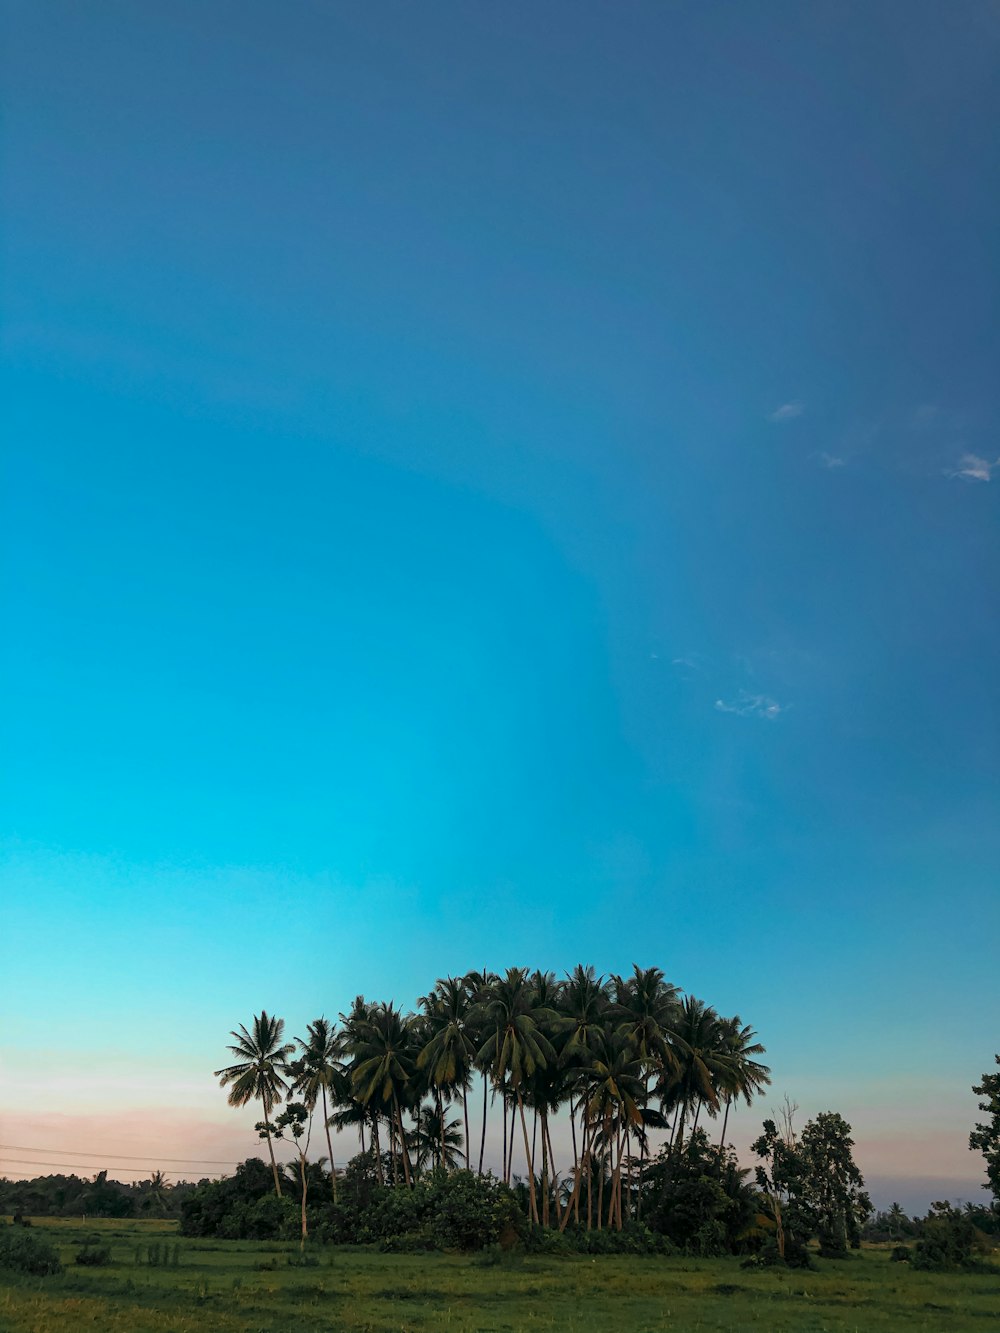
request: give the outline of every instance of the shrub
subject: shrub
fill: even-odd
[[[928,1271],[972,1270],[981,1266],[974,1253],[981,1248],[981,1235],[970,1217],[944,1202],[934,1204],[922,1224],[922,1234],[915,1247],[911,1260],[912,1268]]]
[[[111,1263],[111,1250],[110,1246],[87,1240],[75,1256],[75,1263],[84,1266],[105,1266]]]
[[[62,1272],[62,1265],[56,1250],[49,1241],[28,1231],[20,1225],[0,1225],[0,1267],[36,1276],[48,1276]]]

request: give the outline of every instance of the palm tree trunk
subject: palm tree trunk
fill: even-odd
[[[300,1150],[301,1209],[300,1214],[301,1231],[300,1242],[300,1252],[304,1251],[307,1234],[307,1184],[306,1161],[304,1154]]]
[[[487,1102],[488,1088],[488,1079],[485,1070],[482,1075],[483,1079],[483,1116],[481,1134],[478,1173],[481,1177],[483,1173],[484,1154],[488,1112]]]
[[[268,1111],[266,1103],[262,1103],[264,1115],[264,1122],[266,1129],[266,1135],[276,1193],[279,1198],[282,1194],[279,1175],[277,1169],[273,1148]]]
[[[560,1178],[559,1173],[555,1165],[555,1156],[547,1116],[546,1118],[546,1133],[548,1144],[548,1152],[551,1172],[552,1176],[551,1195],[555,1205],[557,1227],[561,1232],[563,1224],[563,1211],[559,1198]],[[566,1214],[569,1210],[569,1203],[567,1199]]]
[[[463,1112],[465,1135],[465,1147],[466,1169],[467,1171],[471,1170],[470,1161],[469,1117],[468,1110],[468,1089],[463,1085]]]
[[[378,1116],[373,1114],[372,1129],[372,1143],[375,1151],[376,1171],[376,1179],[380,1185],[384,1185],[385,1183],[379,1132],[378,1131]]]
[[[440,1089],[435,1089],[439,1119],[440,1137],[440,1152],[439,1165],[446,1170],[445,1118],[443,1110],[443,1106]]]
[[[508,1150],[507,1113],[507,1099],[505,1091],[501,1088],[501,1094],[503,1118],[503,1179],[505,1184],[509,1184],[510,1180],[510,1154]]]
[[[547,1136],[547,1112],[543,1109],[540,1114],[542,1126],[541,1145],[542,1154],[541,1163],[542,1211],[541,1221],[543,1227],[548,1228],[550,1220],[549,1176],[549,1166]]]
[[[337,1203],[337,1192],[336,1169],[333,1157],[330,1129],[328,1121],[325,1083],[321,1087],[324,1124],[328,1148],[332,1187],[333,1203]]]
[[[574,1182],[572,1194],[567,1201],[566,1209],[560,1222],[560,1231],[564,1231],[568,1223],[571,1213],[575,1214],[575,1221],[579,1225],[579,1201],[582,1179],[583,1155],[578,1156],[574,1154],[575,1158],[574,1165]],[[582,1128],[583,1149],[586,1150],[586,1119],[584,1118]]]
[[[603,1205],[607,1143],[607,1124],[605,1120],[604,1131],[602,1138],[600,1161],[600,1174],[597,1204],[597,1229],[602,1230]]]
[[[411,1171],[404,1129],[402,1119],[401,1112],[398,1101],[394,1093],[394,1098],[403,1165],[405,1182],[408,1188],[412,1186]]]
[[[724,1117],[724,1121],[720,1138],[719,1146],[720,1150],[724,1148],[725,1141],[725,1137],[727,1130],[728,1118],[732,1099],[731,1094],[727,1094],[726,1104]]]
[[[530,1169],[530,1162],[529,1141],[522,1097],[519,1088],[516,1095],[521,1120],[526,1160],[529,1166],[529,1195],[531,1219],[537,1226],[538,1222],[538,1213],[534,1177]]]

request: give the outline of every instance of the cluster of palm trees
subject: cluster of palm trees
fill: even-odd
[[[561,981],[552,973],[511,967],[501,976],[485,970],[439,980],[412,1013],[359,996],[337,1026],[322,1017],[307,1026],[307,1036],[285,1043],[283,1021],[264,1012],[231,1034],[236,1063],[215,1072],[235,1107],[258,1099],[263,1106],[262,1137],[267,1140],[277,1194],[282,1187],[274,1155],[274,1109],[284,1099],[321,1116],[327,1143],[334,1200],[337,1189],[330,1130],[355,1130],[380,1182],[410,1186],[423,1170],[460,1167],[483,1173],[488,1115],[492,1107],[501,1127],[501,1179],[510,1184],[516,1163],[526,1180],[530,1220],[540,1225],[618,1227],[641,1208],[640,1184],[650,1160],[651,1135],[659,1131],[670,1162],[697,1131],[701,1117],[723,1118],[720,1144],[724,1142],[730,1109],[739,1099],[747,1103],[769,1083],[769,1069],[757,1059],[765,1050],[740,1017],[724,1018],[703,1001],[682,994],[658,968],[634,968],[632,976],[599,976],[593,967],[580,965]],[[573,1164],[564,1176],[557,1170],[551,1131],[552,1119],[563,1112],[568,1116]],[[470,1136],[469,1103],[477,1078],[481,1081],[482,1121],[478,1146]]]

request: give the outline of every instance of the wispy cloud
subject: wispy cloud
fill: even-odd
[[[803,404],[797,400],[793,400],[780,405],[768,415],[768,420],[774,423],[789,421],[802,415],[804,410]]]
[[[747,717],[758,717],[770,721],[776,720],[787,708],[768,696],[760,694],[753,694],[741,689],[735,699],[730,700],[716,699],[714,706],[717,711]]]
[[[970,453],[966,453],[962,457],[957,468],[949,472],[949,476],[971,481],[991,482],[994,471],[1000,467],[1000,457],[991,462],[977,455]]]
[[[842,457],[829,454],[828,452],[823,451],[819,453],[818,457],[823,466],[829,469],[836,469],[846,465],[846,460]]]

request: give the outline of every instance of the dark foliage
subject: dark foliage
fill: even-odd
[[[19,1225],[0,1224],[0,1269],[6,1269],[35,1276],[48,1276],[62,1271],[62,1265],[56,1250],[49,1241]]]
[[[911,1255],[912,1268],[931,1271],[975,1270],[982,1266],[978,1255],[984,1248],[984,1238],[968,1213],[952,1207],[946,1202],[936,1202],[922,1223],[921,1235]]]

